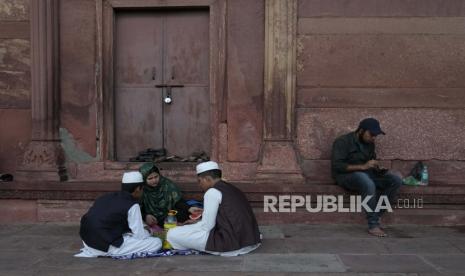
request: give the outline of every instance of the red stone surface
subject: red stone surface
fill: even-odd
[[[36,201],[24,200],[0,200],[0,210],[1,208],[0,222],[1,224],[10,223],[28,223],[37,222],[37,206]]]
[[[465,3],[460,0],[449,0],[445,1],[429,0],[340,0],[299,0],[298,5],[298,17],[305,17],[326,16],[330,17],[345,16],[349,17],[362,16],[370,17],[379,16],[389,17],[404,16],[408,16],[412,17],[419,16],[465,16]]]
[[[35,221],[77,221],[87,210],[95,198],[106,192],[114,191],[119,189],[119,183],[107,182],[31,183],[29,182],[0,184],[0,204],[3,208],[2,217],[13,218],[10,222],[17,222],[16,217],[24,222]],[[306,212],[293,214],[262,213],[264,195],[309,195],[313,198],[318,195],[343,195],[346,201],[349,193],[336,185],[296,184],[270,182],[266,183],[235,182],[231,183],[246,193],[247,197],[253,206],[257,208],[257,216],[261,224],[274,223],[338,223],[355,222],[361,217],[356,214],[311,214]],[[453,224],[463,223],[463,204],[465,204],[465,186],[429,186],[425,187],[401,187],[400,198],[407,199],[412,202],[421,198],[424,204],[424,209],[410,210],[401,210],[392,217],[396,223],[424,223]],[[179,183],[179,187],[184,191],[185,198],[202,200],[202,193],[197,183]],[[17,198],[17,200],[5,199],[6,198]],[[410,222],[406,218],[412,219]]]
[[[2,4],[0,6],[0,21],[20,21],[29,20],[29,6],[30,4],[28,0],[2,0]]]
[[[0,108],[30,108],[30,87],[31,83],[30,68],[30,44],[28,40],[22,39],[0,39]]]
[[[300,168],[298,164],[297,158],[292,142],[283,142],[267,141],[263,147],[263,157],[260,164],[258,168],[260,172],[271,173],[300,173]]]
[[[299,36],[297,86],[336,87],[465,87],[465,79],[461,76],[465,75],[465,37],[461,35],[449,35],[445,36],[425,35],[320,35],[316,36]]]
[[[74,201],[52,200],[39,200],[37,203],[37,217],[38,221],[43,222],[79,222],[83,214],[85,214],[90,207],[94,201]]]
[[[461,108],[465,107],[464,88],[302,88],[297,91],[297,107],[322,107],[326,108],[341,107],[349,107],[347,108],[362,107],[384,108],[391,107],[414,107],[449,108]]]
[[[465,162],[455,161],[428,160],[424,162],[428,167],[429,176],[430,182],[434,185],[465,185]],[[403,175],[408,175],[410,171],[414,166],[416,162],[412,161],[409,162],[405,161],[393,160],[392,165],[393,169],[397,170],[403,173]]]
[[[343,224],[348,223],[365,224],[366,220],[364,214],[358,213],[310,213],[304,210],[299,210],[295,213],[277,213],[269,212],[265,213],[261,209],[257,209],[255,212],[258,222],[262,225],[271,224],[313,224]],[[448,210],[439,208],[437,209],[397,209],[392,213],[383,216],[382,221],[383,224],[411,224],[443,226],[450,225],[460,225],[465,223],[465,212],[462,210]]]
[[[0,38],[4,38],[17,39],[15,38],[24,39],[29,39],[30,33],[30,25],[29,21],[21,21],[17,22],[13,21],[3,21],[5,22],[0,21]]]
[[[375,117],[381,122],[381,126],[387,135],[379,137],[377,143],[378,159],[424,160],[434,159],[445,160],[465,160],[465,115],[465,111],[458,109],[442,110],[428,109],[314,109],[297,109],[297,147],[303,159],[330,159],[332,143],[337,136],[356,129],[360,120],[367,117]]]
[[[257,161],[263,132],[262,114],[263,110],[263,77],[264,55],[264,4],[262,0],[256,1],[241,0],[228,2],[228,12],[227,71],[227,96],[228,148],[228,161],[252,162]]]
[[[386,165],[400,171],[405,174],[414,165],[414,160],[426,159],[430,170],[431,187],[410,189],[403,187],[402,193],[409,196],[424,196],[428,203],[459,206],[464,203],[465,124],[464,107],[465,39],[457,25],[465,15],[465,2],[458,0],[443,1],[427,0],[299,0],[300,31],[305,34],[298,37],[298,81],[296,121],[298,156],[303,158],[300,165],[307,182],[297,186],[287,182],[255,183],[263,132],[264,1],[228,1],[227,19],[226,76],[224,87],[227,98],[223,99],[219,142],[219,158],[226,179],[237,183],[255,205],[260,205],[264,193],[291,193],[298,194],[345,193],[341,188],[332,184],[329,159],[332,142],[337,135],[355,129],[360,119],[369,116],[377,116],[388,135],[379,138],[378,149],[379,157],[387,160]],[[96,111],[97,107],[96,82],[96,8],[94,0],[69,0],[60,2],[61,100],[61,127],[68,130],[78,154],[88,159],[96,155]],[[119,189],[119,182],[123,171],[137,169],[140,164],[103,163],[104,162],[69,163],[68,170],[74,181],[35,187],[0,183],[1,198],[30,199],[30,203],[13,200],[32,219],[36,219],[35,200],[39,199],[39,219],[46,221],[74,220],[79,218],[93,198],[105,192]],[[29,51],[28,40],[0,39],[0,52],[3,45],[7,52],[0,64],[0,129],[9,129],[0,133],[0,172],[14,172],[22,149],[30,138]],[[167,164],[163,174],[177,181],[188,197],[202,199],[192,164]],[[12,9],[0,9],[0,20],[21,20],[23,37],[29,14],[27,0],[4,0]],[[278,169],[297,158],[280,147],[271,147],[261,168]],[[273,216],[271,220],[290,222],[344,221],[345,218],[327,216],[302,218]],[[442,213],[438,212],[428,217],[431,221],[454,213]],[[362,24],[370,20],[377,24],[367,31]],[[421,22],[398,29],[399,22]],[[358,24],[345,28],[342,23],[347,20]],[[427,24],[438,23],[433,29],[424,29]],[[317,20],[320,25],[307,25]],[[8,32],[17,27],[7,27]]]
[[[96,120],[97,98],[95,86],[95,51],[96,40],[95,1],[91,0],[72,0],[60,3],[60,18],[61,84],[61,98],[62,102],[61,111],[61,127],[66,128],[77,143],[77,148],[92,156],[96,156]]]
[[[93,200],[104,193],[116,191],[120,190],[120,183],[116,182],[79,182],[57,183],[29,182],[12,182],[8,183],[3,183],[0,187],[0,198],[8,200],[13,199],[36,200],[58,200],[83,201]],[[348,192],[337,185],[322,185],[315,183],[304,183],[300,184],[285,182],[243,182],[229,182],[236,186],[244,192],[251,203],[256,205],[263,203],[263,196],[272,194],[291,195],[308,195],[312,196],[321,195],[342,195],[345,197],[353,193]],[[401,198],[417,198],[422,197],[425,204],[437,204],[454,205],[465,204],[465,185],[432,185],[415,187],[407,186],[403,186],[400,191]],[[177,184],[184,193],[185,198],[195,198],[201,200],[203,192],[198,184],[193,182],[178,182]]]
[[[255,177],[257,169],[257,163],[246,163],[230,162],[226,162],[228,163],[224,163],[220,164],[221,169],[223,170],[223,174],[224,178],[228,181],[252,181]]]
[[[31,115],[30,110],[0,109],[0,173],[14,173],[19,163],[21,162],[23,150],[29,141],[31,136]]]
[[[463,26],[465,21],[464,17],[398,17],[371,17],[367,18],[359,17],[320,17],[316,18],[299,18],[297,33],[301,35],[326,34],[388,34],[407,35],[418,34],[425,35],[464,34]]]
[[[81,217],[88,209],[92,205],[93,201],[73,201],[51,200],[27,201],[29,200],[0,200],[0,206],[3,210],[0,219],[0,223],[24,223],[47,222],[79,222]],[[420,209],[395,209],[394,212],[383,217],[383,223],[410,224],[449,225],[459,225],[465,223],[465,215],[463,210],[437,207],[433,208],[429,207],[425,207]],[[303,210],[298,210],[297,213],[265,213],[262,206],[257,206],[254,210],[258,221],[260,225],[274,224],[299,223],[313,224],[318,223],[365,223],[364,215],[356,213],[310,213]]]
[[[465,185],[465,162],[461,161],[448,161],[431,160],[423,162],[428,166],[430,185],[437,187],[438,186],[446,186],[450,187],[454,185]],[[306,178],[306,183],[313,185],[316,184],[326,184],[333,185],[334,181],[331,177],[331,164],[330,160],[302,160],[302,170]],[[381,162],[382,166],[389,169],[393,172],[399,173],[404,177],[409,175],[410,171],[415,165],[416,161],[407,161],[395,160],[391,161],[385,160]]]
[[[303,160],[301,164],[302,171],[306,179],[306,182],[311,184],[315,183],[324,184],[328,183],[329,184],[335,184],[331,177],[331,165],[329,160]]]
[[[138,170],[142,163],[126,163],[110,162],[92,162],[87,164],[73,164],[73,166],[68,166],[74,176],[73,179],[84,181],[98,181],[102,182],[113,181],[119,182],[124,171],[133,170]],[[252,181],[255,177],[257,167],[257,163],[251,162],[247,163],[241,162],[221,162],[220,166],[223,171],[223,176],[227,179],[233,181]],[[161,170],[162,175],[167,177],[176,182],[191,182],[196,183],[197,179],[197,176],[195,172],[195,164],[185,163],[163,163],[165,164],[157,164]]]
[[[77,164],[76,173],[76,179],[84,179],[87,181],[103,181],[101,182],[110,181],[120,181],[124,171],[123,169],[117,170],[105,169],[105,164],[102,162],[90,162],[92,163],[81,164]]]
[[[396,210],[394,213],[390,214],[383,219],[384,223],[397,224],[422,224],[440,226],[457,225],[461,225],[465,224],[465,213],[462,208],[455,210],[453,209],[449,210],[440,207],[436,209],[410,209]]]
[[[110,181],[115,182],[119,182],[124,171],[133,170],[138,170],[142,163],[129,163],[127,164],[115,162],[93,162],[86,164],[77,164],[69,165],[68,168],[72,175],[74,180],[85,181],[89,181],[106,182]],[[228,162],[219,164],[222,169],[224,177],[229,180],[236,181],[252,181],[255,177],[257,167],[257,163],[249,163]],[[164,163],[159,165],[162,174],[176,182],[191,182],[196,183],[197,179],[195,171],[195,164],[183,163]]]
[[[227,149],[228,145],[228,133],[227,124],[225,123],[220,123],[219,127],[218,152],[218,161],[221,162],[226,162],[227,158],[227,153],[228,153]]]

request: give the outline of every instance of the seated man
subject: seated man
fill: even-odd
[[[332,176],[339,185],[346,189],[357,192],[362,196],[362,200],[367,196],[372,196],[367,204],[373,212],[367,212],[368,228],[368,232],[373,235],[380,237],[386,236],[385,232],[380,228],[379,220],[381,213],[375,211],[379,197],[376,195],[383,195],[387,196],[390,202],[394,202],[398,190],[402,184],[402,180],[397,176],[386,172],[380,168],[376,159],[375,146],[375,139],[378,134],[386,134],[381,130],[379,122],[373,118],[368,118],[361,121],[357,130],[341,136],[336,139],[333,144],[331,161],[332,169]]]
[[[208,161],[198,165],[196,170],[200,187],[206,192],[204,196],[204,209],[202,218],[199,222],[170,229],[167,235],[167,239],[174,249],[193,249],[223,256],[235,256],[248,253],[257,248],[260,244],[261,240],[257,222],[250,205],[244,194],[236,187],[221,180],[222,173],[216,162]]]
[[[159,238],[152,237],[144,228],[139,205],[137,201],[142,196],[144,180],[140,172],[128,172],[123,175],[122,184],[122,191],[110,193],[97,198],[93,205],[85,215],[81,218],[80,235],[83,241],[84,246],[79,253],[74,256],[78,257],[119,256],[142,252],[155,252],[161,249],[162,244]]]

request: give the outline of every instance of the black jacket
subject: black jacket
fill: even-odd
[[[83,241],[92,248],[107,252],[111,244],[116,247],[120,247],[123,242],[123,234],[131,231],[128,224],[128,211],[136,202],[129,192],[120,191],[107,194],[97,198],[93,205],[85,215],[81,218],[80,235]]]
[[[355,132],[351,132],[337,138],[333,143],[331,159],[331,168],[332,176],[337,182],[340,177],[348,173],[347,168],[348,165],[359,165],[364,164],[370,160],[376,159],[375,146],[374,144],[363,144],[359,142]]]

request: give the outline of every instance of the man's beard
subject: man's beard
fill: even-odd
[[[358,135],[359,141],[363,144],[368,145],[372,143],[370,142],[366,142],[363,138],[363,136],[366,130],[361,131]]]

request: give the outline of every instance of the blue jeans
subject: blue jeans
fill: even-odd
[[[357,172],[349,173],[338,178],[338,184],[348,190],[356,192],[362,196],[362,200],[367,196],[371,195],[372,197],[367,204],[373,212],[366,212],[369,230],[375,227],[379,227],[379,219],[383,212],[375,212],[375,211],[380,195],[386,195],[392,205],[395,202],[399,188],[402,184],[401,178],[390,173],[380,176],[371,171],[359,171]]]

